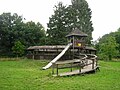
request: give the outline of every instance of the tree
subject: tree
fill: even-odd
[[[54,16],[53,14],[49,20],[47,32],[48,36],[50,40],[48,41],[51,41],[50,44],[66,44],[67,42],[66,38],[64,37],[74,29],[72,28],[77,28],[85,33],[87,33],[89,37],[88,37],[86,41],[87,41],[88,44],[91,44],[92,36],[93,26],[92,28],[91,14],[91,10],[88,6],[88,3],[84,0],[72,0],[72,5],[67,6],[69,7],[63,5],[61,2],[56,6],[55,7]]]
[[[66,27],[65,28],[66,23],[65,19],[67,18],[65,18],[66,12],[66,6],[63,5],[62,2],[58,2],[60,3],[56,6],[55,5],[54,16],[53,14],[51,18],[49,18],[49,20],[47,32],[49,40],[48,44],[66,44],[67,40],[66,41],[65,35],[67,34]]]
[[[100,42],[104,43],[102,42],[104,41],[105,43],[104,38],[106,38],[110,36],[114,37],[116,42],[118,45],[117,49],[119,50],[119,54],[120,52],[120,27],[118,30],[114,32],[110,32],[109,34],[105,34],[101,39]]]
[[[101,54],[107,56],[109,60],[112,60],[113,56],[117,56],[118,54],[118,50],[116,49],[118,46],[118,44],[116,42],[115,37],[109,36],[110,37],[105,38],[107,37],[102,38],[99,45],[99,50],[100,48],[99,54]],[[103,41],[102,42],[102,40],[103,40]]]
[[[0,55],[2,55],[3,54],[9,56],[7,55],[11,56],[12,50],[12,48],[15,42],[18,41],[19,41],[24,44],[26,48],[30,46],[37,45],[44,45],[45,43],[45,32],[44,28],[38,21],[37,25],[36,23],[31,21],[32,22],[26,22],[26,23],[22,20],[24,20],[22,16],[20,16],[15,13],[14,14],[8,13],[4,13],[0,15]]]
[[[23,36],[22,40],[23,38],[23,43],[29,47],[29,46],[40,45],[45,45],[45,39],[44,41],[45,37],[45,30],[43,26],[38,22],[36,25],[35,22],[31,22],[33,21],[25,23],[24,29],[24,33],[22,34]]]
[[[117,48],[119,51],[120,54],[120,28],[115,32],[110,33],[111,36],[112,34],[113,38],[114,36],[118,45],[118,48]]]
[[[22,56],[24,53],[25,46],[19,41],[16,41],[14,44],[13,48],[12,46],[13,53],[17,55],[17,57],[18,59],[18,56]]]
[[[11,48],[13,45],[16,38],[18,38],[16,35],[16,31],[21,30],[20,26],[21,28],[23,23],[22,20],[22,16],[18,16],[15,12],[12,16],[11,13],[4,13],[0,15],[0,42],[1,52],[4,53],[8,53],[9,54],[11,50]],[[18,30],[18,26],[19,24],[19,28]],[[17,30],[16,28],[17,26]]]
[[[71,8],[72,6],[71,10],[73,11],[71,11],[73,15],[72,14],[73,17],[68,19],[71,19],[72,22],[72,18],[74,19],[73,22],[73,27],[76,28],[76,27],[85,33],[88,34],[88,38],[86,40],[87,43],[90,44],[91,44],[92,37],[93,27],[92,28],[91,14],[92,13],[91,9],[90,9],[88,4],[87,1],[83,0],[72,0],[72,4]]]

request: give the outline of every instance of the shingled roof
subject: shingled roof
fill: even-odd
[[[86,37],[89,36],[78,29],[76,28],[72,30],[72,32],[65,36],[67,37],[76,36]]]

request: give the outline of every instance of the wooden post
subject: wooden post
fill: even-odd
[[[95,59],[96,63],[96,67],[98,67],[98,61],[99,60]]]
[[[34,61],[34,50],[33,52],[32,58]]]
[[[58,75],[58,64],[56,64],[57,69],[56,67],[57,71],[57,77]]]
[[[52,74],[54,74],[54,69],[55,63],[53,63],[52,66]]]
[[[81,65],[80,61],[78,65],[79,71],[80,74],[81,72]]]
[[[94,69],[94,65],[95,61],[96,60],[92,59],[93,63],[92,64],[92,69]]]
[[[47,59],[46,52],[47,51],[45,47],[43,50],[43,51],[42,55],[43,53],[42,57],[43,55],[42,59]]]
[[[71,64],[71,73],[72,71],[72,62]]]
[[[74,45],[75,47],[74,39],[74,35],[73,37],[73,43],[72,41],[73,45],[73,60],[74,58]]]
[[[70,49],[70,59],[72,59],[72,49]]]

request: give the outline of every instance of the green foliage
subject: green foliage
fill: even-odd
[[[117,48],[119,51],[120,54],[120,27],[116,32],[112,32],[108,35],[114,36],[112,37],[115,37],[116,41],[118,44],[118,48]]]
[[[120,54],[120,28],[116,32],[111,32],[111,33],[107,34],[104,35],[104,36],[98,40],[99,41],[99,43],[97,42],[95,46],[96,46],[97,49],[98,50],[98,54],[99,54],[100,58],[103,58],[103,59],[106,58],[106,61],[108,59],[108,55],[107,54],[105,54],[105,52],[109,53],[108,52],[111,52],[111,51],[115,53],[111,55],[115,57],[118,57],[119,59],[120,55],[119,54]],[[106,46],[105,49],[107,49],[101,52],[101,47],[103,47],[101,45],[103,45],[103,46],[105,45]],[[113,37],[114,39],[112,39],[112,41],[109,40],[109,37]],[[114,48],[115,50],[113,50],[111,49],[111,46],[116,46],[116,47],[112,47],[112,48]],[[111,44],[112,42],[115,43],[115,45]],[[110,44],[107,44],[107,43],[110,43]],[[108,42],[108,40],[110,41]],[[106,51],[106,50],[108,50],[108,51]],[[109,46],[107,47],[107,46]],[[105,52],[104,52],[105,51]],[[115,51],[115,52],[114,51]]]
[[[20,41],[16,41],[14,44],[13,48],[12,46],[13,53],[17,55],[18,56],[16,57],[21,56],[24,54],[25,47]]]
[[[4,13],[0,15],[0,44],[1,52],[3,53],[7,53],[8,51],[8,54],[11,50],[11,48],[14,44],[15,38],[17,38],[17,34],[16,36],[17,32],[16,34],[17,30],[18,30],[18,31],[22,29],[20,28],[19,27],[23,24],[22,20],[22,16],[18,16],[16,13],[12,15],[10,14],[12,13]],[[17,29],[14,28],[16,28],[17,26]]]
[[[92,25],[91,16],[92,12],[91,9],[90,9],[88,4],[86,0],[72,0],[72,6],[70,6],[71,8],[72,16],[74,16],[68,19],[71,19],[71,22],[74,17],[73,25],[74,29],[76,27],[85,33],[88,34],[88,37],[86,41],[88,44],[91,44],[92,36],[93,29]]]
[[[115,38],[111,36],[107,37],[103,37],[99,42],[100,43],[99,46],[100,49],[98,50],[100,50],[99,53],[100,54],[104,55],[102,56],[107,56],[109,60],[112,60],[112,56],[113,57],[118,55],[118,50],[116,48],[118,47],[118,43],[117,45]]]
[[[41,45],[45,44],[45,40],[44,39],[45,35],[45,31],[43,26],[38,22],[36,25],[36,23],[31,21],[32,22],[28,22],[24,23],[23,20],[24,20],[22,16],[18,16],[15,12],[13,15],[10,13],[4,13],[0,15],[0,55],[2,55],[2,54],[10,56],[12,53],[12,48],[15,42],[15,41],[19,41],[24,44],[26,48],[33,45]]]
[[[49,39],[51,45],[52,44],[66,44],[67,42],[66,38],[64,37],[74,29],[72,28],[77,28],[84,32],[85,33],[87,33],[89,37],[88,37],[86,41],[87,41],[88,44],[90,44],[92,39],[92,32],[93,30],[91,18],[91,10],[88,6],[88,3],[84,0],[72,0],[72,5],[66,6],[65,6],[60,2],[56,7],[55,5],[54,15],[51,16],[49,20],[47,33],[50,40]]]
[[[23,35],[22,33],[23,37],[22,40],[26,46],[27,44],[28,48],[30,46],[39,45],[43,45],[46,43],[44,42],[45,32],[44,27],[38,22],[36,25],[35,22],[31,22],[33,21],[25,23],[24,30]]]
[[[28,60],[22,59],[24,60],[10,61],[0,61],[0,90],[57,90],[55,89],[60,90],[119,90],[120,88],[120,62],[105,62],[101,61],[100,63],[101,67],[100,69],[101,71],[94,74],[90,74],[78,75],[67,77],[52,77],[51,74],[52,69],[44,70],[39,69],[41,68],[47,64],[48,63],[44,61],[34,60]]]
[[[64,5],[60,2],[57,6],[55,6],[54,16],[53,14],[52,16],[49,20],[47,32],[49,40],[49,43],[47,44],[57,44],[55,45],[59,44],[63,45],[61,44],[66,44],[67,43],[67,39],[65,37],[67,33],[67,31],[65,25],[67,25],[66,22],[66,16],[65,16],[67,12],[66,11],[66,6],[62,6]]]

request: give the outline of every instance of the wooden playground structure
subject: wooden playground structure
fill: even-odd
[[[97,59],[96,60],[97,56],[95,55],[93,55],[89,54],[88,56],[87,54],[87,58],[85,55],[85,58],[71,60],[63,61],[58,61],[54,63],[53,62],[52,68],[52,72],[53,76],[67,76],[79,74],[83,74],[89,72],[96,72],[94,71],[99,70]],[[69,72],[59,73],[59,69],[65,69],[68,68],[71,70]],[[73,70],[73,68],[76,68],[76,70]],[[55,70],[56,68],[56,72],[55,74]],[[91,57],[92,55],[94,57]],[[90,57],[88,57],[89,55]]]
[[[32,53],[33,51],[32,57],[34,60],[35,56],[35,51],[40,52],[40,54],[42,54],[42,57],[46,57],[48,56],[43,56],[47,54],[53,56],[51,55],[55,52],[58,52],[54,54],[59,54],[52,57],[52,61],[51,61],[44,67],[42,68],[45,70],[51,67],[52,67],[52,72],[53,76],[64,76],[80,74],[87,73],[93,71],[95,72],[97,69],[99,70],[98,62],[96,54],[96,49],[87,47],[85,41],[85,39],[88,35],[82,32],[76,28],[71,32],[71,33],[66,36],[68,40],[68,45],[66,46],[43,46],[31,47],[27,49],[31,51]],[[60,69],[64,69],[66,71],[61,73],[60,73]],[[48,58],[50,59],[51,57],[49,56]],[[40,58],[41,56],[41,55],[39,56]],[[55,71],[56,69],[56,73]],[[36,48],[38,49],[35,49]]]
[[[81,74],[94,71],[95,72],[97,70],[99,70],[98,62],[97,60],[97,56],[93,54],[84,54],[86,53],[82,54],[82,53],[85,49],[86,45],[85,47],[85,37],[87,37],[87,34],[84,33],[77,29],[74,29],[71,33],[66,36],[68,39],[69,43],[72,43],[72,46],[71,46],[73,49],[72,56],[72,60],[60,61],[52,62],[52,72],[53,76],[65,76],[72,75]],[[67,69],[65,68],[70,68],[70,71],[69,72],[59,73],[59,69]],[[76,68],[76,70],[73,70],[73,68]],[[56,72],[55,74],[55,70],[56,68]],[[77,50],[77,52],[74,51]]]

